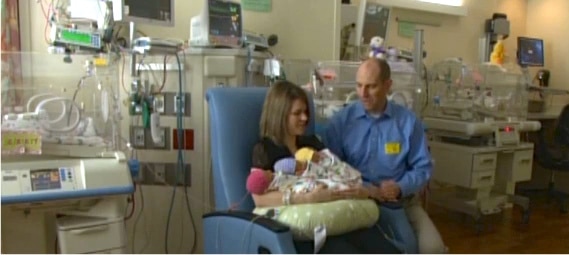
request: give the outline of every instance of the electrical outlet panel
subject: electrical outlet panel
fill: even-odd
[[[152,180],[153,182],[153,178],[152,174],[150,174],[148,168],[143,164],[147,164],[141,162],[138,177],[134,180],[133,181],[138,184],[146,185],[150,184],[149,181]]]
[[[163,164],[153,164],[150,171],[153,171],[154,183],[155,184],[165,184],[167,183],[166,179],[167,173],[167,165]]]
[[[155,143],[152,137],[151,130],[145,128],[141,126],[130,126],[130,139],[132,147],[136,149],[164,150],[170,150],[172,146],[170,140],[172,136],[170,134],[170,127],[160,127],[161,133],[162,138],[160,143]]]
[[[146,139],[145,144],[146,144],[145,148],[147,149],[162,150],[168,150],[171,148],[170,137],[170,128],[168,127],[160,127],[161,132],[161,136],[162,138],[160,143],[155,143],[152,137],[151,130],[149,129],[144,130],[146,131],[145,135]]]
[[[183,171],[178,171],[178,164],[176,163],[171,163],[166,165],[166,176],[165,180],[167,184],[167,185],[172,186],[174,185],[179,186],[184,186],[191,187],[191,165],[189,164],[185,164],[184,167]],[[178,172],[178,176],[176,176],[177,171]]]
[[[171,116],[177,116],[178,112],[178,99],[179,95],[175,92],[163,92],[164,98],[164,115]],[[191,93],[183,93],[181,100],[182,104],[181,111],[183,116],[187,117],[191,116]]]
[[[165,172],[165,164],[141,163],[140,174],[139,172],[139,177],[136,182],[142,185],[165,185],[165,178],[164,180]]]
[[[130,126],[130,139],[132,147],[136,149],[144,149],[146,146],[146,132],[144,128],[143,127],[135,126]]]
[[[176,163],[141,163],[148,165],[141,167],[141,171],[138,178],[137,183],[144,185],[161,185],[174,186],[172,185],[180,186],[184,186],[191,187],[191,164],[185,164],[184,171],[178,171],[178,164]],[[177,171],[179,176],[176,176]]]

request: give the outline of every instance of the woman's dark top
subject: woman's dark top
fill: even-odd
[[[328,236],[326,241],[319,254],[374,254],[385,253],[392,254],[401,252],[395,245],[385,238],[385,236],[377,227],[373,227],[354,231],[341,235],[335,236]],[[253,147],[253,167],[274,171],[273,167],[276,161],[285,158],[294,157],[286,145],[276,144],[272,139],[264,137]],[[315,135],[297,136],[297,149],[308,147],[318,151],[325,149],[324,145]],[[294,244],[298,254],[312,254],[314,247],[314,241],[300,241],[294,240]]]
[[[294,157],[286,145],[282,145],[275,143],[271,138],[264,137],[254,146],[253,153],[253,167],[268,170],[274,171],[273,167],[276,162],[281,159],[285,158]],[[316,136],[312,135],[307,135],[305,136],[298,136],[296,143],[298,149],[305,147],[308,147],[318,151],[325,149],[324,145]]]

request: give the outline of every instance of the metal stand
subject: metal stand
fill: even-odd
[[[522,209],[522,223],[525,224],[529,223],[530,214],[529,199],[524,196],[492,194],[487,199],[469,199],[457,196],[456,194],[431,194],[429,199],[431,203],[435,204],[443,208],[454,211],[459,212],[472,217],[475,222],[476,233],[480,234],[484,228],[484,216],[501,213],[506,206],[507,203],[512,203],[521,207]]]

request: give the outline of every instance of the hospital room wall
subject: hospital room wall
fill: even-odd
[[[243,14],[244,29],[266,35],[275,34],[279,36],[279,41],[272,51],[276,54],[288,59],[301,59],[324,60],[337,59],[339,55],[339,29],[341,0],[289,0],[281,1],[272,1],[272,8],[270,12],[255,12],[245,10]],[[188,40],[190,32],[190,18],[199,14],[203,6],[203,1],[197,0],[180,0],[175,2],[175,27],[169,27],[142,25],[137,27],[150,37],[171,38],[183,40]],[[29,1],[30,12],[28,24],[24,24],[33,36],[29,50],[41,52],[45,52],[47,46],[43,38],[46,21],[42,13],[40,5],[35,2]]]
[[[556,88],[565,89],[569,89],[569,72],[567,72],[569,64],[569,47],[567,47],[567,38],[569,38],[569,5],[569,1],[565,0],[528,0],[527,15],[527,24],[526,35],[530,37],[542,38],[544,40],[545,60],[545,68],[551,70],[551,75],[550,86]]]
[[[279,41],[272,51],[276,54],[288,59],[303,59],[322,60],[337,59],[339,55],[339,29],[335,28],[339,26],[341,0],[272,0],[271,12],[256,12],[244,10],[243,15],[244,29],[266,35],[275,34],[279,36]],[[160,37],[170,37],[177,34],[181,39],[188,40],[190,31],[189,27],[190,19],[201,11],[204,1],[189,0],[176,1],[176,10],[185,10],[175,12],[175,27],[169,28],[140,25],[140,29],[150,35]]]
[[[503,13],[507,15],[511,25],[510,37],[504,41],[508,60],[515,59],[516,37],[525,34],[527,0],[464,0],[464,4],[468,10],[467,16],[454,16],[428,12],[396,8],[392,10],[388,30],[386,45],[413,49],[413,38],[401,37],[398,32],[398,23],[396,19],[414,21],[416,29],[424,29],[424,47],[427,52],[426,65],[430,66],[436,62],[449,57],[461,57],[466,63],[477,63],[479,54],[478,49],[479,38],[484,37],[484,20],[491,18],[493,13]],[[359,4],[359,0],[352,0],[352,4]]]

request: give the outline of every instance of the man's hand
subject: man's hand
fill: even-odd
[[[383,202],[387,200],[385,196],[383,195],[382,191],[379,186],[374,185],[370,185],[372,186],[367,187],[367,189],[369,193],[371,198],[380,202]]]
[[[401,193],[401,190],[399,186],[395,181],[391,180],[389,180],[381,182],[379,186],[380,194],[386,201],[393,201],[391,202],[397,201]]]

